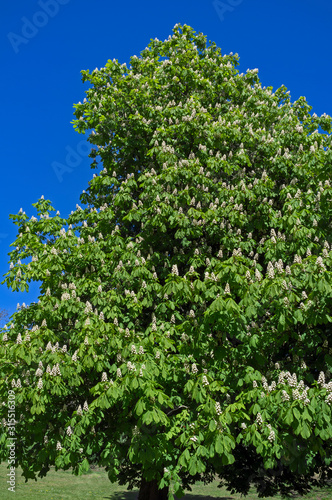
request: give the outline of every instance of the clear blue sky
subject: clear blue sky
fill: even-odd
[[[227,0],[216,2],[209,0],[159,0],[114,2],[110,0],[16,0],[2,3],[0,42],[2,66],[2,77],[0,82],[2,119],[0,141],[2,153],[1,159],[0,236],[0,278],[8,270],[10,245],[16,237],[16,227],[9,219],[9,214],[18,212],[21,206],[30,218],[35,213],[32,205],[41,195],[50,200],[62,216],[67,216],[75,207],[92,174],[84,136],[76,133],[70,123],[73,118],[73,103],[83,100],[87,86],[82,84],[80,70],[104,67],[108,59],[115,58],[129,66],[130,55],[139,54],[148,44],[151,38],[167,39],[176,23],[188,24],[197,32],[202,32],[222,49],[222,53],[237,52],[240,57],[240,73],[250,68],[258,68],[262,84],[276,89],[283,84],[290,90],[292,101],[304,94],[315,113],[332,115],[331,83],[332,79],[331,37],[332,0]],[[11,315],[16,309],[16,303],[30,303],[38,298],[38,287],[32,287],[29,293],[11,293],[5,285],[0,285],[0,308],[6,308]],[[73,168],[61,178],[57,176],[52,166],[55,161]],[[65,158],[71,150],[77,153],[75,157]]]

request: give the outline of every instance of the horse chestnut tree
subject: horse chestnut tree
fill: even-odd
[[[139,488],[139,499],[173,499],[197,481],[210,482],[216,477],[232,491],[246,494],[253,484],[262,497],[293,491],[305,494],[313,485],[323,486],[331,475],[332,334],[331,171],[331,116],[312,114],[304,96],[292,103],[286,88],[262,88],[256,69],[238,74],[238,54],[223,55],[215,43],[207,44],[205,36],[186,25],[176,25],[167,41],[152,40],[140,57],[132,56],[129,67],[110,59],[103,68],[82,72],[83,81],[90,83],[83,103],[75,104],[74,128],[91,142],[92,168],[97,170],[81,197],[81,204],[65,219],[42,197],[34,205],[38,216],[30,218],[23,212],[11,216],[19,231],[10,254],[10,268],[3,281],[13,290],[27,290],[31,281],[40,282],[40,300],[17,310],[1,332],[0,431],[0,460],[7,460],[8,440],[16,433],[16,459],[26,479],[45,476],[52,465],[81,474],[93,463],[105,467],[111,481]],[[8,421],[8,391],[15,391],[16,429]]]

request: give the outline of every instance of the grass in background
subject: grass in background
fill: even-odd
[[[110,482],[104,469],[98,468],[94,469],[88,473],[79,477],[72,475],[70,471],[56,471],[52,468],[46,477],[37,480],[37,482],[30,480],[26,483],[24,479],[21,475],[21,469],[17,467],[16,474],[16,484],[15,493],[8,491],[6,462],[0,465],[0,494],[1,500],[7,500],[15,498],[15,500],[73,500],[78,498],[81,500],[137,500],[138,490],[127,491],[125,486],[120,486]],[[198,483],[192,487],[192,492],[186,494],[185,500],[211,500],[215,499],[224,500],[258,500],[258,496],[253,488],[247,497],[242,497],[238,494],[231,494],[224,488],[217,488],[218,481],[216,481],[208,485]],[[322,490],[314,490],[306,496],[302,497],[296,495],[292,498],[304,498],[308,500],[332,500],[332,485]],[[278,496],[269,498],[280,499],[282,498]]]

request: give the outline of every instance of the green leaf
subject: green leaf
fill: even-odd
[[[189,462],[188,473],[192,476],[196,475],[197,471],[197,459],[194,457],[192,457]]]
[[[142,415],[143,412],[145,408],[145,405],[141,399],[137,402],[137,403],[135,407],[135,411],[137,415],[138,416]]]
[[[290,425],[293,421],[293,417],[292,408],[289,408],[286,413],[285,418],[284,420],[286,424]]]
[[[216,423],[214,419],[213,418],[210,422],[209,426],[209,430],[212,432],[214,432],[215,431],[217,427]]]
[[[286,326],[285,325],[285,318],[284,314],[281,314],[279,318],[279,325],[282,327]]]
[[[302,425],[301,432],[301,436],[305,439],[309,439],[310,435],[311,435],[310,430],[307,424],[304,422]]]
[[[312,420],[312,418],[309,413],[307,409],[308,408],[305,408],[303,414],[303,416],[302,414],[304,420],[308,420],[310,423]]]
[[[216,439],[215,446],[215,452],[219,455],[221,455],[223,453],[224,449],[221,435],[218,435]]]
[[[152,411],[148,411],[143,415],[142,420],[144,424],[149,425],[153,420],[153,415]]]
[[[295,406],[293,409],[293,414],[296,419],[299,420],[301,419],[301,415],[299,411]]]
[[[253,406],[252,411],[255,416],[259,411],[260,413],[261,409],[260,405],[257,404],[259,403],[255,403]]]

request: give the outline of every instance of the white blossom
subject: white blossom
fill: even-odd
[[[288,401],[290,400],[290,396],[288,394],[284,389],[282,392],[282,400],[284,401]]]
[[[319,374],[318,380],[318,384],[320,385],[324,385],[325,383],[325,375],[323,371],[322,370]]]
[[[215,410],[217,414],[217,415],[221,415],[222,413],[221,407],[219,402],[216,402],[215,405]]]
[[[258,412],[256,416],[256,421],[258,425],[261,425],[263,422],[262,418],[260,413]]]
[[[179,275],[178,269],[176,264],[175,263],[172,267],[172,274]]]
[[[133,354],[137,354],[136,348],[135,345],[131,345],[131,353]]]

